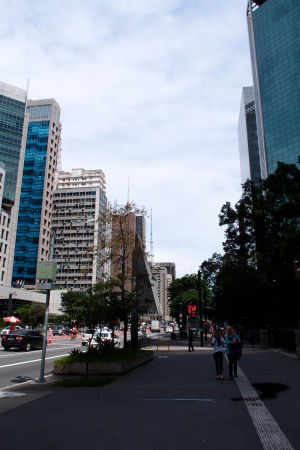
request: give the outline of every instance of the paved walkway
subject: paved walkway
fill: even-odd
[[[228,380],[228,367],[225,362],[226,381],[216,381],[211,349],[200,349],[190,353],[174,347],[171,351],[155,351],[155,360],[119,378],[111,384],[97,388],[55,388],[49,383],[43,385],[29,384],[13,391],[25,395],[12,398],[0,398],[0,412],[1,442],[5,450],[21,448],[25,450],[61,449],[150,450],[181,450],[200,449],[251,450],[264,448],[275,450],[300,449],[300,429],[299,425],[300,409],[300,361],[278,353],[256,349],[245,350],[241,363],[240,377],[235,381]],[[261,401],[251,386],[257,382],[269,397]],[[263,383],[274,383],[269,393]],[[255,422],[255,416],[259,417],[258,426]],[[278,393],[271,399],[275,389]],[[261,411],[270,413],[265,417]]]

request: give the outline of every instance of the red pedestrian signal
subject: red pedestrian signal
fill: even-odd
[[[196,318],[197,316],[197,309],[196,305],[190,304],[188,306],[188,316],[191,318]]]

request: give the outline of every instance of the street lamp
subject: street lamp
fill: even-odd
[[[199,266],[198,275],[198,296],[199,294],[198,301],[199,305],[198,306],[199,310],[200,334],[200,346],[203,347],[203,319],[202,314],[203,316],[202,306],[201,287],[201,270]]]
[[[298,259],[296,258],[294,262],[294,267],[296,282],[297,293],[298,299],[298,323],[297,325],[299,329],[300,327],[300,263]]]
[[[203,294],[204,306],[204,327],[205,341],[207,342],[208,339],[207,334],[208,329],[207,322],[207,288],[205,282],[204,284]]]

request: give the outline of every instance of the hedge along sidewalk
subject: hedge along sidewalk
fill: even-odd
[[[133,350],[127,349],[125,350],[115,350],[109,353],[96,356],[90,356],[88,363],[88,374],[109,375],[119,375],[125,373],[150,361],[153,359],[153,352],[146,350]],[[82,352],[77,354],[72,354],[68,356],[57,359],[54,363],[54,375],[82,375],[87,373],[87,353]]]

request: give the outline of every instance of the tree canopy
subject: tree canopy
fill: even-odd
[[[219,217],[219,225],[225,227],[225,239],[223,243],[224,255],[215,254],[201,265],[206,274],[208,286],[213,300],[215,320],[228,320],[233,323],[252,327],[269,326],[292,326],[296,324],[299,313],[297,302],[298,294],[294,266],[295,259],[300,259],[300,170],[296,165],[290,164],[278,163],[277,170],[265,180],[258,183],[253,183],[248,180],[243,186],[243,191],[240,200],[233,206],[228,202],[222,207]]]

